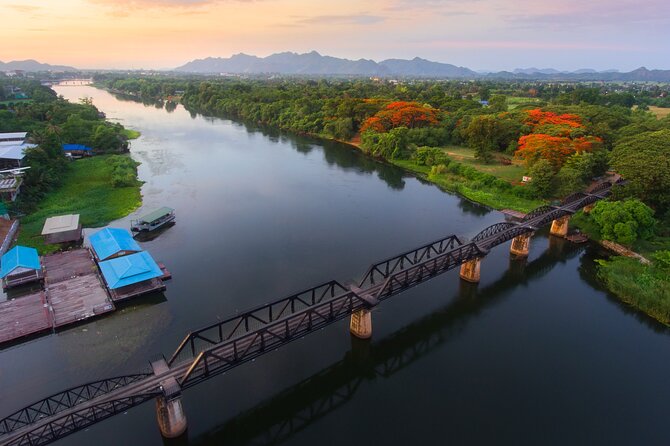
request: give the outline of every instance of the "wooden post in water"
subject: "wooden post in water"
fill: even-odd
[[[557,219],[553,220],[552,225],[550,230],[550,234],[555,236],[564,237],[568,234],[569,222],[570,216],[564,216]]]
[[[462,263],[460,271],[460,277],[464,280],[473,283],[478,283],[480,280],[480,266],[481,258],[476,258]]]
[[[369,310],[365,309],[361,309],[351,314],[350,327],[350,332],[355,336],[361,339],[369,339],[372,335],[372,329],[371,314]]]
[[[510,252],[514,255],[520,257],[526,257],[529,255],[529,251],[530,239],[533,233],[527,233],[518,236],[513,239],[510,248]]]

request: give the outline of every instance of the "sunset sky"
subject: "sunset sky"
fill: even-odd
[[[337,57],[375,59],[420,57],[477,69],[497,70],[530,67],[568,69],[588,68],[630,70],[640,67],[670,69],[670,8],[666,0],[444,0],[141,0],[0,0],[0,61],[30,59],[85,68],[146,68],[169,69],[196,58],[225,57],[241,52],[262,56],[281,51],[307,52],[312,50]]]

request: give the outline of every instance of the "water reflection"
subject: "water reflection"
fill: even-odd
[[[464,285],[450,304],[378,341],[372,343],[352,338],[352,348],[340,361],[245,412],[241,413],[218,428],[194,439],[190,444],[206,445],[217,444],[251,444],[270,445],[282,443],[320,419],[327,416],[350,401],[364,382],[388,378],[439,348],[443,344],[463,333],[466,326],[485,310],[503,301],[507,297],[514,295],[508,292],[518,286],[519,276],[518,265],[504,273],[502,277],[489,286],[479,289],[476,285],[461,281]],[[534,281],[542,277],[558,264],[572,259],[583,250],[580,246],[573,244],[553,244],[535,260],[518,264],[523,266],[523,280],[527,282]]]

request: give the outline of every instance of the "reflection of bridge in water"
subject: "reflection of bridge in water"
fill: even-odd
[[[479,282],[480,261],[492,248],[513,239],[511,250],[516,255],[527,256],[530,237],[537,229],[552,223],[551,234],[562,236],[566,234],[569,217],[578,210],[591,205],[609,194],[613,184],[605,181],[586,193],[577,193],[568,197],[558,206],[543,206],[529,213],[519,222],[498,223],[483,230],[469,242],[452,235],[371,266],[358,284],[347,287],[334,280],[251,310],[189,334],[169,359],[162,359],[152,363],[152,372],[118,377],[86,384],[57,394],[35,403],[0,420],[0,445],[46,444],[89,426],[151,399],[156,399],[159,426],[164,437],[180,436],[186,429],[186,419],[181,402],[181,391],[330,325],[346,317],[351,317],[350,328],[352,335],[367,339],[372,335],[371,309],[386,299],[460,265],[462,279],[471,282]]]

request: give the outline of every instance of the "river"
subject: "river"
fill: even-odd
[[[373,338],[369,343],[352,340],[345,320],[186,391],[183,400],[189,424],[188,435],[176,444],[208,445],[229,444],[352,445],[395,444],[667,444],[666,420],[670,410],[670,337],[667,329],[624,307],[596,285],[592,260],[601,254],[594,246],[574,245],[541,232],[532,239],[530,257],[526,262],[510,260],[507,244],[494,249],[482,263],[482,280],[478,287],[461,282],[455,269],[384,303],[373,312]],[[423,182],[394,167],[372,161],[345,145],[251,128],[240,123],[191,114],[180,106],[170,109],[123,100],[89,86],[55,87],[58,93],[73,101],[87,95],[111,119],[143,133],[131,146],[132,157],[138,160],[144,203],[138,211],[110,226],[129,228],[129,219],[165,204],[177,209],[177,224],[142,246],[174,274],[165,294],[142,298],[101,319],[0,350],[0,413],[1,417],[42,397],[88,381],[144,370],[158,354],[170,355],[188,331],[252,307],[332,279],[346,283],[359,278],[369,264],[453,233],[470,237],[504,217]],[[62,440],[61,445],[161,445],[153,404],[148,403]]]

